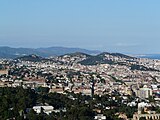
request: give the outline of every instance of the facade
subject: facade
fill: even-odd
[[[106,116],[105,116],[102,114],[98,114],[97,117],[96,115],[94,119],[97,120],[106,120]]]
[[[148,98],[151,96],[152,96],[152,89],[148,88],[145,86],[144,87],[139,89],[138,91],[137,89],[137,96],[141,98],[145,98],[143,99]]]
[[[6,70],[0,70],[0,75],[8,75],[8,69],[4,69]]]
[[[54,107],[52,106],[34,106],[33,109],[37,114],[41,113],[42,111],[47,114],[49,114],[53,112]]]

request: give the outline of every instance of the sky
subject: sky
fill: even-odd
[[[94,0],[0,0],[0,46],[21,47],[27,47],[31,48],[46,47],[56,46],[86,48],[84,49],[97,50],[111,52],[118,52],[122,53],[133,54],[160,53],[160,0]]]

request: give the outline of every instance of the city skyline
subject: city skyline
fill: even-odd
[[[156,0],[154,1],[145,0],[139,1],[138,0],[132,1],[104,1],[106,0],[98,1],[76,1],[72,0],[64,1],[54,1],[48,0],[47,2],[42,0],[36,1],[22,1],[14,0],[16,1],[7,0],[5,1],[0,1],[0,12],[1,16],[0,29],[0,38],[1,46],[20,47],[34,48],[43,47],[59,46],[66,47],[83,48],[87,49],[114,52],[127,53],[131,54],[156,53],[160,53],[159,47],[160,31],[160,17],[159,13],[160,9],[159,7],[160,1]]]

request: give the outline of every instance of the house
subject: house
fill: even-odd
[[[52,106],[34,106],[33,109],[37,114],[41,113],[42,111],[47,114],[49,115],[49,114],[53,112],[54,107]]]
[[[106,116],[103,115],[103,114],[99,114],[93,118],[96,120],[106,120]]]

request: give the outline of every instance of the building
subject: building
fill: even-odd
[[[0,75],[8,75],[8,69],[3,69],[5,70],[0,70]]]
[[[145,98],[143,99],[148,98],[151,96],[152,96],[152,89],[146,87],[148,86],[144,85],[144,87],[139,89],[138,91],[137,89],[137,96],[141,98]]]
[[[96,120],[106,120],[106,116],[103,115],[103,114],[99,114],[93,118]]]
[[[33,109],[37,114],[41,113],[42,111],[47,114],[49,114],[53,112],[54,107],[52,106],[34,106]]]

